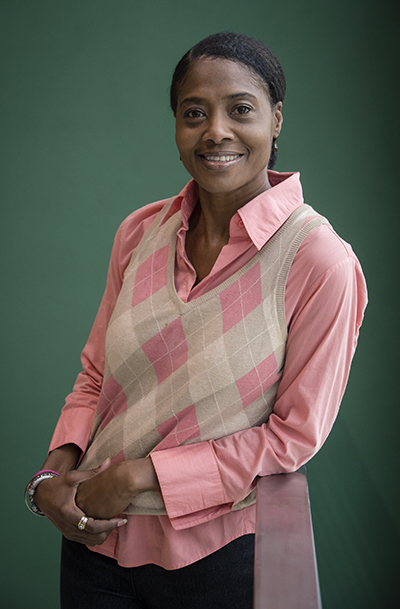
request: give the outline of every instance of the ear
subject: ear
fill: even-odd
[[[273,136],[275,139],[279,136],[282,126],[283,120],[282,109],[282,105],[283,107],[282,101],[280,101],[275,105],[274,110],[274,131]]]

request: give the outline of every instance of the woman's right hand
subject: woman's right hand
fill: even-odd
[[[44,480],[38,485],[35,492],[34,501],[37,506],[61,532],[67,539],[91,546],[102,544],[114,529],[125,524],[127,521],[118,517],[107,520],[97,520],[89,517],[83,532],[78,528],[78,524],[84,513],[75,503],[76,492],[80,483],[91,478],[109,467],[109,463],[95,470],[81,471],[71,470],[60,474],[60,476]],[[50,467],[55,465],[46,462],[45,467]]]

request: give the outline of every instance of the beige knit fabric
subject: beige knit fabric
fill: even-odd
[[[165,220],[172,200],[163,209],[137,247],[125,272],[123,285],[107,330],[106,343],[106,361],[103,386],[94,420],[90,443],[80,467],[86,469],[97,467],[108,456],[115,462],[143,457],[155,450],[219,438],[266,422],[272,412],[284,365],[287,332],[284,304],[285,283],[295,254],[303,240],[313,228],[327,221],[307,205],[301,205],[249,263],[216,288],[185,304],[177,295],[174,284],[174,267],[177,232],[181,224],[180,212]],[[130,514],[166,514],[160,494],[155,491],[139,494],[125,511]],[[245,499],[236,504],[233,509],[240,509],[255,501],[255,488]]]

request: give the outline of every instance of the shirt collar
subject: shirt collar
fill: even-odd
[[[271,186],[271,188],[265,191],[249,202],[237,211],[251,239],[259,251],[265,244],[299,206],[304,202],[299,172],[285,173],[281,173],[269,170],[268,175]]]
[[[162,223],[163,224],[173,215],[179,211],[181,211],[182,221],[182,226],[185,230],[189,228],[189,220],[198,200],[198,191],[197,184],[192,178],[175,198],[169,210]]]
[[[304,202],[299,172],[278,172],[269,170],[268,175],[271,188],[262,193],[238,210],[231,222],[238,216],[243,223],[245,230],[259,251],[295,210]],[[191,180],[174,200],[164,222],[175,213],[180,210],[182,215],[182,228],[187,230],[191,214],[198,200],[198,189],[195,181]]]

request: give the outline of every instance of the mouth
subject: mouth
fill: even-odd
[[[224,154],[221,153],[217,154],[201,154],[199,155],[202,161],[205,166],[211,169],[225,169],[237,163],[245,155],[236,153],[226,153]]]

